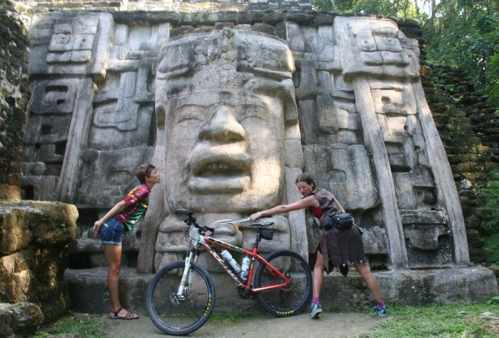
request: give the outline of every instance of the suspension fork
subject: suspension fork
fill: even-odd
[[[192,278],[192,276],[190,272],[191,270],[191,263],[195,261],[197,257],[197,253],[196,255],[193,250],[191,250],[185,261],[184,271],[183,272],[182,276],[176,295],[179,299],[184,299],[184,295],[185,289],[188,289],[191,284]]]

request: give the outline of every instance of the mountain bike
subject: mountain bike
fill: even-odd
[[[253,222],[246,225],[256,231],[256,241],[251,249],[242,248],[213,237],[216,229],[198,224],[192,212],[187,210],[177,210],[176,214],[186,216],[184,221],[188,226],[186,231],[189,241],[189,248],[185,260],[172,263],[160,269],[149,283],[146,293],[146,304],[151,320],[158,329],[170,335],[187,335],[197,330],[206,323],[214,308],[216,299],[214,282],[208,271],[195,263],[201,252],[206,252],[215,260],[232,279],[242,297],[255,296],[266,311],[277,317],[290,316],[301,311],[311,298],[312,278],[308,263],[297,253],[287,250],[281,250],[271,253],[265,257],[259,253],[258,247],[261,240],[272,240],[273,236],[272,222]],[[237,221],[223,220],[218,222],[237,224],[249,222],[249,218]],[[243,270],[242,272],[235,259],[239,256],[243,256]]]

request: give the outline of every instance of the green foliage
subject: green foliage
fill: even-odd
[[[426,51],[427,62],[437,64],[443,64],[461,69],[464,76],[469,77],[477,89],[484,91],[487,87],[487,76],[489,63],[499,41],[499,27],[496,13],[492,5],[488,6],[488,1],[449,1],[448,3],[442,2],[438,12],[439,17],[424,23],[425,33],[428,43]]]
[[[496,51],[494,55],[490,59],[489,66],[487,70],[487,92],[489,96],[489,100],[492,105],[499,111],[499,51]]]
[[[105,338],[106,336],[104,328],[104,323],[100,316],[94,315],[88,315],[87,314],[75,316],[73,315],[62,318],[53,324],[39,331],[30,338],[53,338],[63,336],[77,337],[94,338]]]
[[[355,14],[372,15],[387,16],[405,18],[423,18],[424,16],[414,4],[412,0],[314,0],[313,5],[320,10],[325,11],[335,11],[344,14]]]
[[[488,327],[487,322],[480,319],[480,314],[486,312],[491,312],[498,316],[499,314],[499,305],[493,301],[486,304],[477,304],[431,305],[418,307],[406,306],[403,307],[399,306],[389,307],[390,312],[388,320],[382,322],[369,337],[374,337],[378,338],[387,337],[409,337],[413,338],[422,337],[426,338],[433,337],[497,337],[497,333],[495,333]]]
[[[320,10],[337,12],[343,14],[357,14],[376,15],[415,20],[421,24],[424,30],[426,61],[431,64],[442,64],[460,69],[463,75],[470,78],[477,89],[490,95],[492,103],[497,106],[499,102],[499,57],[495,47],[499,44],[499,25],[495,0],[456,0],[436,1],[432,0],[418,1],[419,7],[423,3],[432,4],[430,13],[425,13],[415,4],[416,0],[314,0],[314,6]]]
[[[489,235],[485,241],[484,247],[487,257],[488,262],[492,263],[499,264],[499,188],[499,168],[490,173],[488,181],[485,186],[481,190],[480,194],[481,206],[480,210],[482,221],[482,227]]]

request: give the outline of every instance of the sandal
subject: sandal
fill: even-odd
[[[110,319],[117,320],[132,320],[139,319],[139,318],[138,314],[135,313],[128,310],[124,308],[120,308],[116,311],[112,311],[110,315]]]

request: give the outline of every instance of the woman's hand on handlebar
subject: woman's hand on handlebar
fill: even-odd
[[[249,218],[252,221],[254,221],[262,217],[263,217],[263,212],[261,211],[259,212],[257,212],[250,215]]]

